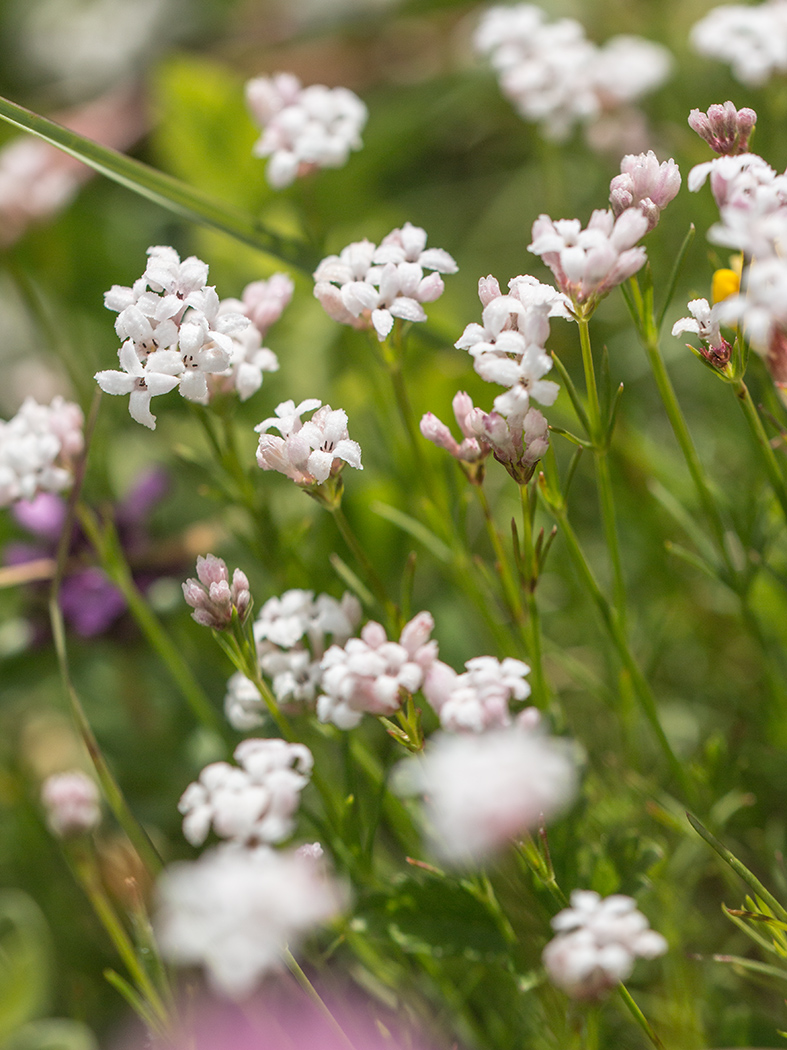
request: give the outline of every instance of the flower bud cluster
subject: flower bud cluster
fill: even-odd
[[[275,470],[284,474],[301,486],[307,487],[320,485],[339,472],[345,462],[356,469],[362,469],[360,445],[349,438],[346,411],[332,409],[329,405],[321,406],[319,399],[307,399],[296,406],[292,400],[281,403],[275,408],[275,415],[258,424],[254,430],[260,434],[257,452],[257,464],[264,470]],[[302,422],[301,414],[316,409],[310,421]],[[272,427],[278,429],[281,436],[272,435],[267,432]]]
[[[437,658],[437,642],[429,639],[435,623],[429,612],[421,612],[403,627],[398,643],[388,640],[384,627],[371,620],[362,629],[360,638],[350,638],[343,647],[334,644],[327,651],[321,662],[323,695],[317,700],[317,713],[320,721],[333,723],[342,729],[351,729],[358,725],[364,713],[389,716],[400,708],[405,698],[420,689]]]
[[[233,338],[251,323],[239,313],[221,311],[215,287],[207,286],[208,265],[193,256],[182,261],[172,247],[156,246],[148,249],[149,261],[145,271],[132,287],[115,286],[105,294],[105,307],[119,313],[114,327],[123,344],[118,352],[121,370],[99,371],[95,377],[101,389],[110,394],[130,394],[129,409],[132,418],[151,429],[155,429],[155,419],[150,410],[150,399],[178,387],[182,397],[204,405],[209,401],[208,375],[228,370],[233,357]]]
[[[253,117],[263,130],[263,134],[253,148],[255,156],[270,157],[266,171],[269,183],[277,190],[288,186],[297,178],[323,167],[337,168],[346,164],[351,151],[362,148],[361,134],[368,116],[366,105],[350,90],[342,87],[330,88],[320,85],[314,85],[304,88],[297,77],[288,73],[279,73],[271,77],[257,77],[246,83],[246,100]]]
[[[712,104],[705,113],[698,109],[691,110],[688,120],[690,127],[706,141],[714,152],[720,155],[736,155],[748,152],[749,138],[756,124],[757,116],[755,110],[744,107],[738,111],[730,100],[722,104]]]
[[[382,342],[390,332],[396,318],[413,322],[427,320],[422,304],[437,300],[445,290],[440,274],[452,274],[459,270],[455,260],[443,249],[426,248],[427,232],[409,223],[385,236],[379,247],[367,240],[350,244],[337,255],[325,257],[314,272],[315,296],[333,320],[359,328],[373,327]]]
[[[448,731],[480,733],[494,727],[506,727],[512,725],[509,704],[512,700],[523,701],[530,695],[530,686],[524,679],[531,669],[524,662],[508,657],[501,662],[492,656],[480,656],[465,662],[465,673],[458,674],[445,663],[437,660],[431,668],[424,684],[424,694],[439,715],[442,728]]]
[[[571,907],[560,912],[551,922],[558,935],[544,948],[543,959],[550,980],[574,999],[596,999],[630,976],[637,958],[654,959],[667,950],[667,944],[662,935],[650,929],[648,919],[636,909],[636,903],[632,898],[617,894],[603,899],[594,891],[576,890],[571,894]]]
[[[772,75],[787,72],[787,0],[766,0],[766,2],[752,5],[726,4],[712,9],[692,27],[689,38],[691,45],[698,54],[730,64],[735,78],[745,85],[762,86]]]
[[[311,752],[303,744],[291,744],[279,739],[250,739],[245,740],[235,749],[234,756],[240,768],[225,762],[212,763],[203,769],[198,780],[189,785],[179,801],[178,810],[184,817],[182,833],[191,844],[197,846],[204,842],[211,828],[221,838],[249,846],[280,843],[292,833],[302,791],[308,783],[313,764]]]
[[[566,140],[576,123],[588,123],[656,89],[666,80],[671,64],[671,55],[663,47],[637,37],[623,36],[612,38],[602,48],[587,40],[583,26],[573,19],[565,18],[549,23],[545,12],[535,4],[522,3],[511,6],[494,6],[484,14],[475,35],[475,50],[488,57],[499,78],[501,90],[525,120],[538,123],[547,138]]]
[[[94,781],[79,769],[52,775],[47,778],[42,787],[41,800],[45,810],[50,831],[58,838],[68,838],[86,834],[94,830],[101,820],[100,799],[98,789]]]
[[[681,183],[681,176],[677,164],[671,159],[660,164],[652,150],[642,154],[624,156],[621,162],[621,174],[613,178],[610,185],[610,201],[613,213],[617,218],[630,208],[638,208],[646,218],[648,223],[647,229],[652,230],[658,223],[661,211],[678,193]]]
[[[209,553],[208,556],[197,558],[196,569],[198,579],[189,578],[182,585],[185,600],[194,611],[191,616],[197,623],[219,630],[225,629],[230,625],[234,611],[243,620],[249,611],[251,600],[248,578],[240,569],[235,569],[230,584],[228,568],[223,560]]]
[[[84,416],[78,405],[56,396],[48,406],[39,404],[31,397],[26,398],[15,416],[9,421],[0,420],[0,508],[20,500],[31,500],[39,492],[60,492],[70,487],[73,479],[72,470],[73,460],[82,452]]]

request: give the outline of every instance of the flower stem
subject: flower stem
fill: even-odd
[[[664,1044],[656,1034],[624,984],[620,983],[618,987],[619,994],[637,1023],[646,1035],[656,1050],[665,1050]]]
[[[363,570],[371,589],[384,611],[391,624],[395,625],[399,618],[398,610],[388,596],[384,585],[380,577],[356,536],[340,505],[328,507],[346,544]]]
[[[762,459],[769,480],[786,519],[787,519],[787,486],[757,409],[752,399],[750,391],[744,381],[740,379],[732,386],[749,426]]]
[[[350,1050],[355,1050],[355,1047],[314,987],[288,948],[284,948],[283,955],[285,963],[299,985],[339,1037],[342,1043]]]

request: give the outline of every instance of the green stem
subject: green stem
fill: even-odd
[[[339,1037],[349,1050],[355,1050],[354,1045],[351,1041],[316,990],[288,948],[284,948],[283,955],[285,963],[299,985]]]
[[[651,1026],[627,989],[624,984],[620,983],[618,987],[619,994],[632,1015],[636,1022],[646,1035],[656,1050],[665,1050],[664,1045]]]
[[[541,619],[535,591],[538,578],[538,567],[536,563],[532,522],[528,498],[527,486],[519,486],[523,526],[523,548],[525,555],[525,568],[526,576],[524,589],[530,630],[529,656],[533,669],[533,680],[536,694],[539,698],[539,707],[548,708],[550,701],[550,690],[543,667],[543,645]]]
[[[747,386],[741,378],[732,386],[749,426],[762,459],[769,480],[786,519],[787,519],[787,486],[759,414]]]
[[[500,579],[509,613],[526,643],[528,642],[528,633],[526,629],[526,619],[520,593],[510,567],[509,562],[502,544],[483,485],[475,485],[475,489],[482,509],[486,529],[495,555],[497,572]]]
[[[345,542],[362,568],[371,589],[384,611],[391,624],[396,625],[398,618],[398,613],[395,606],[388,597],[385,586],[380,577],[356,536],[340,505],[328,507]]]

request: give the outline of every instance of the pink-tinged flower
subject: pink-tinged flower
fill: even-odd
[[[465,673],[458,674],[446,664],[437,661],[427,676],[422,690],[427,699],[439,714],[442,728],[449,731],[479,733],[494,727],[505,727],[511,725],[509,704],[512,700],[521,701],[530,696],[530,685],[523,679],[530,671],[529,665],[509,657],[500,662],[494,657],[482,656],[465,662]]]
[[[658,222],[661,211],[678,193],[681,183],[681,176],[677,164],[671,159],[660,164],[652,150],[642,154],[624,156],[621,162],[621,174],[612,179],[610,186],[610,201],[614,215],[619,217],[627,208],[638,208],[648,220],[648,230],[653,229]]]
[[[549,407],[556,399],[560,389],[559,385],[542,377],[550,371],[553,365],[552,357],[539,346],[529,345],[517,360],[485,353],[475,360],[475,371],[485,380],[509,387],[506,393],[495,398],[494,405],[496,412],[505,417],[511,426],[521,425],[530,407],[531,398]]]
[[[586,228],[582,229],[578,219],[554,220],[543,214],[534,222],[532,232],[533,240],[527,249],[541,257],[554,274],[559,289],[571,299],[575,309],[586,313],[613,288],[629,278],[644,265],[646,258],[645,249],[635,243],[647,232],[648,221],[638,208],[629,208],[616,218],[612,211],[595,210]]]
[[[545,417],[536,409],[531,407],[522,419],[507,419],[496,412],[473,417],[473,425],[479,439],[489,444],[495,459],[502,464],[517,483],[522,486],[530,480],[537,464],[545,455],[549,445],[549,428]]]
[[[303,744],[291,744],[279,739],[251,739],[244,740],[235,750],[234,757],[240,766],[233,766],[226,762],[212,763],[203,769],[197,781],[190,784],[179,801],[178,810],[184,816],[183,831],[185,838],[196,847],[205,842],[211,827],[220,838],[249,846],[280,843],[293,833],[301,793],[309,781],[313,764],[311,752]]]
[[[697,299],[688,302],[688,309],[691,316],[679,319],[673,326],[672,333],[674,338],[685,332],[690,332],[698,335],[701,346],[695,350],[716,367],[723,370],[729,362],[733,346],[721,335],[719,317],[719,303],[711,307],[706,299]]]
[[[437,643],[429,638],[435,622],[428,612],[421,612],[404,626],[398,643],[389,641],[384,628],[378,623],[370,620],[362,629],[360,638],[350,638],[343,647],[334,644],[326,652],[321,663],[323,696],[318,698],[317,713],[321,721],[330,722],[343,729],[350,729],[358,725],[364,712],[376,715],[391,715],[399,709],[407,696],[421,688],[425,676],[437,658]]]
[[[452,405],[457,423],[464,437],[460,444],[455,440],[448,427],[431,412],[425,414],[420,423],[420,430],[425,438],[447,451],[456,459],[468,464],[477,464],[485,458],[491,450],[488,444],[480,440],[471,426],[471,421],[476,413],[484,414],[482,409],[475,408],[469,395],[465,392],[459,392],[453,397]]]
[[[553,918],[552,925],[557,934],[544,950],[543,960],[549,979],[572,998],[586,1000],[598,999],[630,976],[637,958],[653,959],[665,953],[668,947],[664,937],[651,929],[645,916],[636,909],[636,903],[632,898],[617,894],[603,899],[594,891],[576,890],[571,893],[571,907],[563,910]]]
[[[730,64],[734,77],[742,83],[752,86],[762,86],[773,74],[787,72],[787,4],[782,0],[768,0],[755,5],[727,4],[714,8],[691,28],[689,40],[696,53]]]
[[[264,373],[278,371],[280,364],[275,353],[262,345],[262,334],[255,324],[250,324],[230,336],[231,341],[228,367],[219,372],[213,372],[207,376],[208,396],[235,391],[241,401],[247,400],[262,386]],[[243,307],[242,301],[229,299],[220,301],[218,316],[230,315],[234,318]]]
[[[246,99],[253,117],[264,131],[253,150],[255,156],[270,157],[266,172],[269,183],[278,190],[289,185],[296,179],[322,167],[338,168],[346,163],[351,152],[362,147],[361,134],[368,116],[366,105],[351,91],[343,87],[331,88],[316,84],[303,89],[297,77],[284,73],[270,77],[257,77],[246,83]]]
[[[346,898],[341,886],[322,871],[322,866],[294,851],[281,852],[267,848],[249,849],[227,844],[203,853],[196,862],[179,862],[168,867],[158,882],[158,906],[154,921],[157,939],[163,955],[175,964],[204,966],[211,987],[221,995],[240,1000],[250,996],[268,972],[278,969],[285,947],[296,952],[300,941],[315,928],[330,921],[343,908]]]
[[[212,554],[197,558],[196,568],[198,579],[189,578],[182,586],[184,597],[188,605],[193,609],[192,618],[199,624],[220,630],[228,627],[235,612],[242,621],[248,613],[251,603],[248,578],[239,568],[234,570],[231,584],[226,563]]]
[[[730,100],[722,104],[713,104],[705,113],[698,109],[692,109],[688,119],[689,126],[708,143],[713,151],[720,155],[736,155],[748,152],[749,138],[756,124],[757,114],[753,109],[745,107],[738,110]]]
[[[100,798],[97,786],[91,778],[79,770],[75,770],[49,776],[44,783],[41,792],[41,800],[45,810],[50,831],[58,838],[68,838],[87,834],[97,827],[101,819]]]
[[[73,462],[83,448],[83,415],[79,406],[57,395],[49,405],[40,405],[31,397],[26,398],[13,418],[8,421],[0,420],[0,508],[20,500],[32,500],[38,492],[60,493],[71,486],[73,479]]]
[[[575,762],[565,742],[540,735],[519,724],[505,728],[490,729],[484,733],[436,734],[428,740],[424,754],[402,764],[398,788],[401,793],[421,793],[425,799],[425,825],[432,848],[443,860],[458,864],[479,864],[487,856],[501,849],[542,821],[552,819],[569,804],[575,793],[576,781]]]
[[[245,287],[242,293],[242,306],[240,312],[250,319],[263,338],[272,324],[278,321],[291,299],[294,289],[294,283],[288,275],[283,273],[275,273],[269,279],[252,282]]]
[[[327,405],[319,407],[321,403],[315,399],[309,399],[296,407],[292,401],[281,403],[275,410],[277,416],[265,420],[254,428],[260,435],[257,453],[257,464],[264,470],[276,470],[288,476],[299,485],[306,487],[320,485],[339,472],[345,463],[356,469],[362,469],[360,445],[349,438],[346,411],[332,409]],[[299,414],[317,408],[311,420],[302,423]],[[270,427],[277,427],[282,436],[266,433]]]

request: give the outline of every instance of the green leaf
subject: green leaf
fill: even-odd
[[[439,560],[449,564],[454,558],[451,549],[421,522],[394,507],[376,500],[370,508],[373,512],[384,518],[418,540]]]
[[[0,1043],[27,1022],[40,1015],[47,1005],[50,981],[50,937],[45,918],[33,899],[20,890],[7,890],[0,893]]]

